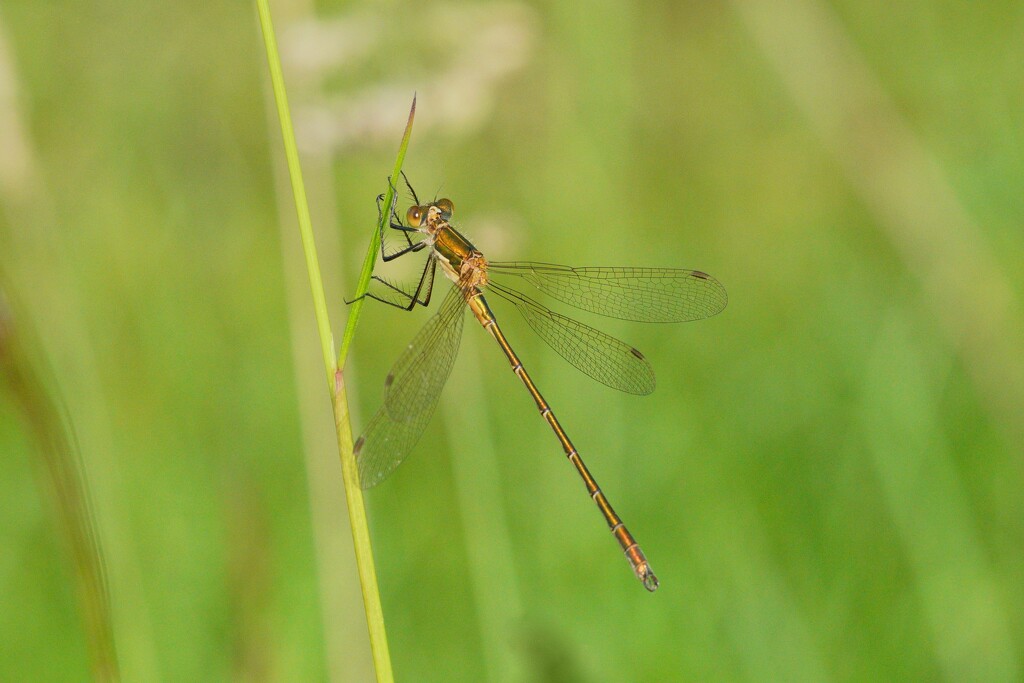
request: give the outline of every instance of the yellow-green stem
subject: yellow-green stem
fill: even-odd
[[[372,653],[378,681],[393,681],[393,677],[364,503],[353,451],[353,443],[343,371],[344,363],[361,309],[361,299],[353,305],[346,328],[341,352],[336,363],[333,351],[334,345],[309,212],[278,52],[267,0],[256,0],[262,29],[276,106],[278,112],[311,290],[329,390],[331,395],[349,517]],[[379,230],[371,241],[357,291],[361,295],[367,289],[379,246]],[[398,177],[409,139],[415,105],[415,99],[393,177]],[[389,187],[384,206],[389,208],[394,188]],[[385,211],[382,220],[387,220],[389,213]]]

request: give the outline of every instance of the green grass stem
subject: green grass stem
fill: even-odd
[[[406,127],[387,190],[384,197],[383,210],[380,215],[378,228],[372,239],[363,264],[356,292],[356,299],[353,304],[347,322],[338,358],[337,367],[343,370],[354,331],[359,319],[374,267],[381,243],[381,236],[387,227],[390,216],[390,208],[394,200],[395,186],[400,175],[410,138],[415,115],[416,99],[414,95]]]
[[[369,634],[372,655],[378,681],[393,681],[393,676],[363,497],[353,451],[353,441],[343,371],[344,364],[362,308],[363,299],[357,299],[349,313],[340,353],[335,361],[334,344],[309,211],[286,93],[281,65],[267,0],[257,0],[260,22],[264,38],[275,101],[279,117],[300,232],[314,304],[315,315],[333,408],[348,511]],[[371,240],[357,288],[357,298],[366,292],[380,245],[380,233],[378,229]],[[408,146],[415,110],[415,97],[392,177],[397,179]],[[384,207],[390,207],[394,194],[392,182],[386,192]],[[389,213],[386,209],[380,220],[387,221]]]

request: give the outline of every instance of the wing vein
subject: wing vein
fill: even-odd
[[[463,326],[465,302],[461,290],[454,286],[449,292],[437,313],[428,321],[397,360],[388,376],[383,403],[368,424],[358,443],[356,457],[362,489],[369,488],[381,482],[402,463],[421,437],[435,410],[441,391],[451,372],[459,348]]]
[[[713,277],[701,271],[680,269],[631,267],[576,267],[534,262],[490,262],[489,269],[493,273],[519,277],[553,298],[574,307],[609,317],[644,322],[686,322],[710,317],[724,309],[728,299],[724,287]]]

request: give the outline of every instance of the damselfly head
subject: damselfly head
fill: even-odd
[[[406,215],[406,219],[409,226],[417,228],[424,224],[431,225],[439,216],[441,220],[447,221],[450,220],[454,207],[452,201],[446,198],[442,198],[424,206],[414,205],[409,208]]]

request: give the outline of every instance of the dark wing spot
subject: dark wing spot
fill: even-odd
[[[353,451],[354,456],[359,454],[364,443],[364,437],[360,436],[357,440],[354,446]]]
[[[644,360],[646,360],[644,356],[639,350],[635,348],[631,348],[630,351],[633,355],[639,359]]]
[[[386,388],[391,386],[394,380],[394,375],[390,373],[388,373],[390,374],[386,377],[384,385]]]
[[[692,276],[701,279],[709,279],[710,276],[708,274],[701,271],[695,271],[697,270],[693,271],[692,272]]]

